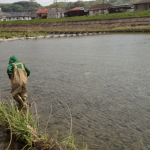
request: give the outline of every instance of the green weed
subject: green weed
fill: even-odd
[[[38,145],[39,148],[39,144],[43,150],[49,148],[55,150],[88,150],[88,148],[86,145],[85,148],[79,148],[79,149],[75,146],[73,137],[71,136],[70,135],[59,143],[57,140],[58,135],[58,131],[56,132],[55,137],[56,138],[52,139],[49,140],[48,136],[46,133],[38,132],[37,129],[36,121],[34,120],[32,115],[31,112],[28,112],[27,115],[25,115],[21,112],[18,111],[17,106],[12,103],[14,102],[8,103],[7,103],[4,101],[0,100],[0,124],[3,124],[10,132],[10,143],[7,148],[8,149],[10,145],[12,140],[15,139],[15,141],[22,142],[24,145],[25,146],[21,149],[23,150],[26,148],[30,149],[35,146]]]
[[[49,34],[45,33],[41,33],[27,32],[11,32],[5,31],[7,32],[0,32],[0,38],[7,38],[5,39],[16,37],[32,37],[41,36],[45,36]]]

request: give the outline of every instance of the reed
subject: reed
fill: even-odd
[[[13,102],[11,99],[9,103],[4,102],[6,101],[0,100],[0,124],[3,124],[9,132],[10,134],[10,142],[6,150],[8,150],[11,144],[12,140],[16,140],[15,141],[23,144],[23,146],[22,150],[27,149],[25,148],[31,149],[34,147],[38,148],[40,147],[44,150],[49,150],[47,149],[54,150],[88,150],[88,148],[86,145],[85,148],[78,148],[75,146],[73,136],[69,135],[67,135],[69,136],[60,142],[60,143],[57,141],[58,131],[56,131],[55,138],[51,139],[49,139],[45,128],[45,133],[38,131],[37,123],[38,121],[33,119],[33,115],[32,115],[31,111],[28,111],[27,115],[23,115],[25,114],[21,111],[19,112],[17,107]],[[72,130],[72,125],[71,125],[70,130]],[[71,124],[72,124],[72,118],[71,120]],[[71,134],[72,131],[70,131],[70,135]],[[36,106],[35,104],[35,108],[36,110]],[[51,108],[52,110],[52,106],[51,104]],[[71,111],[70,114],[71,116]],[[51,112],[50,115],[51,117]]]
[[[9,104],[4,101],[0,101],[0,123],[5,125],[4,126],[10,131],[11,136],[10,141],[11,144],[12,138],[16,141],[18,141],[25,144],[25,147],[32,147],[34,142],[36,142],[40,140],[46,140],[45,138],[46,136],[44,134],[39,138],[37,134],[37,130],[35,121],[32,119],[32,115],[30,111],[27,115],[22,114],[24,113],[23,112],[19,112],[17,108],[13,103]],[[9,148],[10,144],[9,145],[7,149]]]

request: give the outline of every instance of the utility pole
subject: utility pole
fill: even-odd
[[[57,4],[57,0],[56,1],[56,13],[58,19],[58,11]]]
[[[103,16],[104,14],[104,0],[103,1]]]
[[[65,10],[67,6],[67,0],[64,0],[65,6]]]
[[[29,8],[32,15],[34,12],[34,4],[35,0],[29,0]]]

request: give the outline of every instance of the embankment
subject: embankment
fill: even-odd
[[[149,26],[150,24],[150,17],[143,17],[141,18],[134,18],[116,19],[110,19],[98,20],[82,21],[78,21],[60,22],[56,22],[38,23],[31,23],[9,24],[0,24],[0,30],[4,30],[6,31],[13,30],[24,31],[22,30],[29,31],[67,31],[87,31],[100,30],[117,28],[126,27],[132,27]]]

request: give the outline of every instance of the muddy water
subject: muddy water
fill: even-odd
[[[40,128],[44,131],[51,109],[51,103],[52,105],[52,115],[49,121],[47,131],[50,137],[54,135],[57,129],[59,132],[59,141],[69,134],[70,130],[70,114],[67,106],[69,106],[72,116],[72,131],[77,145],[81,146],[86,143],[91,150],[140,150],[143,148],[150,148],[150,64],[150,34],[109,34],[107,35],[103,35],[79,37],[49,39],[29,40],[19,41],[0,43],[0,83],[1,97],[6,99],[10,91],[10,83],[7,77],[6,73],[9,57],[12,55],[16,55],[20,60],[20,61],[25,63],[27,67],[31,69],[31,75],[28,79],[28,85],[29,93],[28,101],[32,102],[34,100],[37,105],[38,113],[40,117]],[[5,144],[5,139],[0,141],[0,147]],[[9,150],[17,150],[20,148],[14,147]]]

